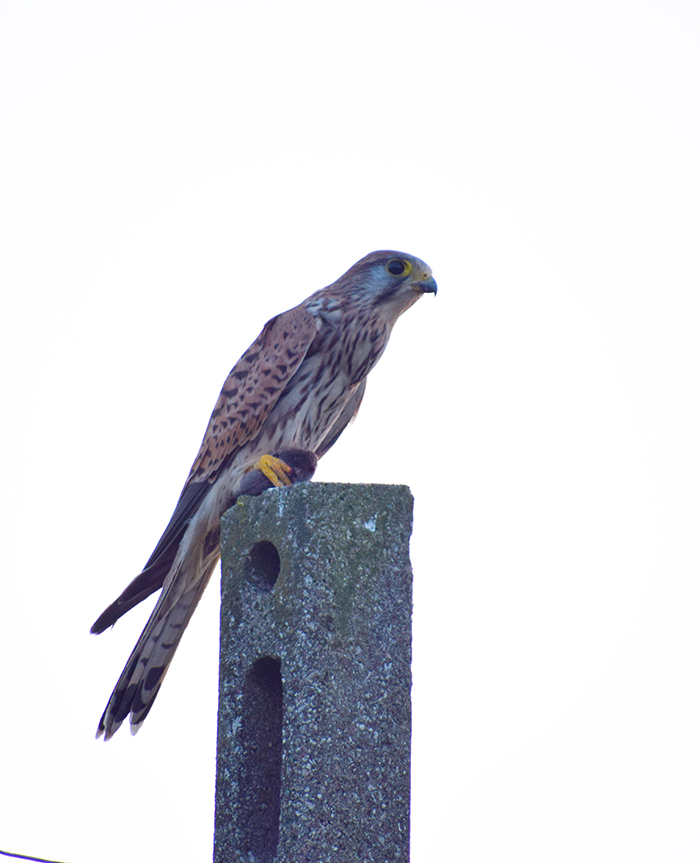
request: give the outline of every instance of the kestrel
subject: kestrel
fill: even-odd
[[[395,251],[376,251],[362,258],[334,283],[316,292],[295,307],[269,320],[228,376],[213,411],[200,448],[172,516],[144,569],[100,616],[90,631],[100,633],[157,589],[163,590],[113,691],[98,726],[97,737],[110,738],[129,715],[132,734],[141,726],[153,703],[185,629],[219,559],[220,516],[243,494],[258,494],[266,489],[310,478],[318,461],[332,446],[358,410],[364,394],[367,376],[384,352],[395,321],[425,293],[438,293],[430,268],[419,258]]]

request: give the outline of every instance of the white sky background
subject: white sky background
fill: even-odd
[[[415,496],[412,861],[697,861],[700,855],[700,676],[698,310],[700,7],[694,2],[318,2],[5,2],[0,6],[0,282],[2,286],[2,581],[0,607],[0,848],[77,863],[187,863],[212,859],[219,585],[208,589],[150,716],[135,739],[124,728],[107,746],[92,739],[103,706],[150,610],[148,602],[97,639],[88,627],[142,566],[169,518],[225,376],[266,320],[331,281],[371,249],[394,248],[418,255],[432,265],[440,290],[404,315],[371,381],[359,419],[318,469],[317,480],[409,483]]]

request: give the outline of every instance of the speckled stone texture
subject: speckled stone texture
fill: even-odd
[[[215,851],[215,863],[407,863],[409,855],[412,575],[409,556],[413,498],[406,486],[303,483],[281,490],[271,490],[258,497],[241,497],[222,521],[222,586]]]

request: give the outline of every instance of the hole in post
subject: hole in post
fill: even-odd
[[[247,852],[252,852],[257,863],[272,863],[279,840],[279,829],[282,761],[282,715],[283,693],[280,658],[264,656],[254,663],[246,676],[243,691],[241,735],[242,754],[241,775],[241,825]]]
[[[265,540],[257,543],[251,548],[249,555],[251,566],[251,580],[259,586],[268,589],[273,588],[279,576],[281,564],[279,554],[276,547],[272,542]]]

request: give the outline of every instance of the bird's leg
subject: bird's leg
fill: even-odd
[[[267,454],[263,454],[256,462],[253,469],[261,471],[274,487],[281,487],[291,485],[292,481],[290,477],[292,469],[286,462],[274,456]]]
[[[315,472],[318,458],[314,452],[290,449],[280,451],[274,456],[266,455],[242,477],[235,496],[250,495],[255,496],[275,486],[275,479],[279,484],[280,478],[275,470],[271,471],[273,478],[263,471],[260,461],[265,465],[265,460],[274,458],[290,469],[287,485],[310,480]],[[284,477],[280,482],[284,483]]]

